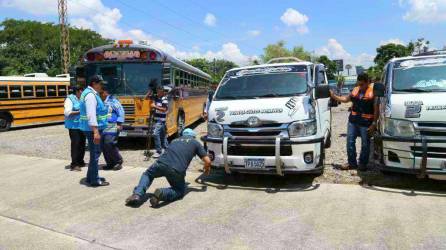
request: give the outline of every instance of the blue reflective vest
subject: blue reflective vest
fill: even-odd
[[[79,129],[79,126],[80,114],[74,114],[76,115],[71,115],[67,117],[65,117],[65,128],[70,129]],[[70,94],[67,98],[71,101],[73,106],[72,111],[79,111],[80,109],[80,104],[79,100],[74,94]]]
[[[91,88],[86,88],[81,95],[80,100],[80,116],[79,129],[83,131],[92,131],[88,123],[87,111],[86,106],[85,97],[90,93],[94,94],[97,102],[96,111],[96,116],[99,130],[103,130],[106,128],[107,124],[108,109],[107,109],[99,95],[94,93]]]
[[[109,95],[104,102],[105,106],[107,107],[108,113],[108,124],[105,130],[104,129],[104,134],[112,134],[116,135],[118,131],[117,127],[119,123],[123,123],[125,119],[125,115],[124,110],[121,104],[118,99],[111,95]]]

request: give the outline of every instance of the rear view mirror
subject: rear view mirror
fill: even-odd
[[[384,97],[385,91],[385,86],[381,83],[374,83],[373,92],[374,90],[374,96],[379,97]]]
[[[315,99],[320,99],[329,98],[330,96],[330,94],[329,89],[330,91],[329,85],[319,85],[315,87]]]

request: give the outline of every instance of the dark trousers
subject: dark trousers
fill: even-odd
[[[146,193],[146,191],[150,186],[155,178],[165,177],[169,183],[171,187],[169,188],[160,188],[160,195],[159,199],[162,201],[166,201],[170,202],[184,197],[186,190],[185,177],[185,173],[180,173],[174,169],[166,165],[156,162],[146,170],[141,177],[138,186],[134,190],[134,194],[142,196]]]
[[[118,164],[122,164],[123,163],[123,159],[120,153],[117,145],[118,143],[118,135],[116,134],[105,134],[101,137],[102,143],[101,141],[102,150],[107,166],[107,167],[111,168]]]
[[[370,139],[368,133],[368,127],[362,126],[349,122],[348,126],[347,137],[347,148],[348,162],[350,166],[355,167],[357,166],[356,142],[356,137],[361,137],[361,150],[359,160],[359,164],[366,167],[369,161],[370,147]]]
[[[90,157],[87,174],[87,182],[90,184],[96,184],[101,182],[101,180],[99,176],[99,165],[98,167],[99,158],[101,154],[101,146],[100,144],[96,144],[94,143],[94,139],[93,132],[89,131],[91,132],[84,132],[87,138],[90,155]],[[98,132],[100,133],[101,137],[103,136],[102,131]]]
[[[82,166],[85,164],[84,160],[86,145],[86,141],[85,143],[86,138],[84,134],[81,130],[77,129],[69,129],[69,134],[71,142],[71,164],[70,164],[72,167],[77,166]]]

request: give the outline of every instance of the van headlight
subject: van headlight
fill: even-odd
[[[210,137],[217,138],[221,138],[223,135],[223,129],[222,125],[215,123],[208,122],[208,136]]]
[[[413,122],[405,120],[400,120],[388,118],[385,118],[384,129],[383,133],[389,136],[406,137],[411,137],[415,136],[415,131],[414,127]]]
[[[316,120],[310,120],[306,121],[299,121],[291,123],[288,127],[289,136],[292,137],[304,137],[308,136],[315,135],[317,131],[317,125]]]

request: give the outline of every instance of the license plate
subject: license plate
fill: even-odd
[[[245,159],[245,168],[252,168],[257,169],[266,167],[265,166],[265,160],[263,159]]]
[[[121,131],[119,134],[120,137],[125,137],[129,134],[127,132]]]

